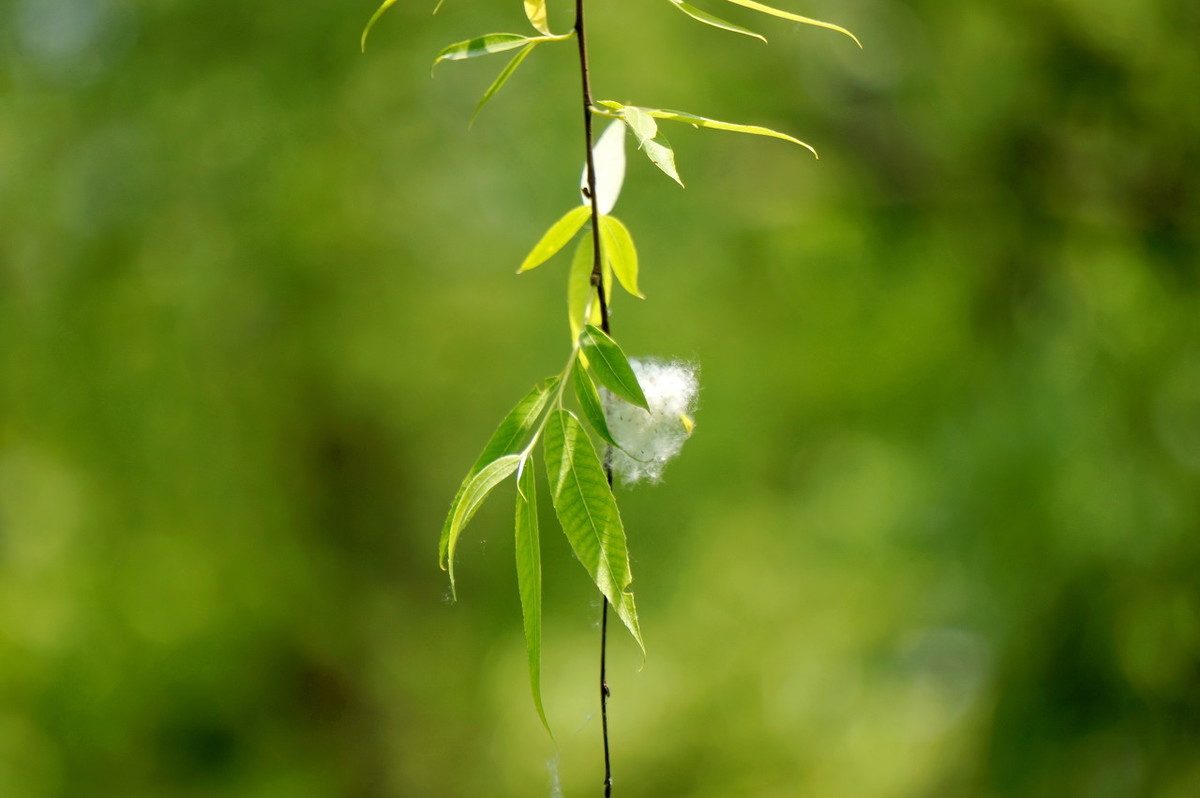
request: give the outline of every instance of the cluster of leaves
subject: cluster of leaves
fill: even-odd
[[[491,33],[448,45],[436,55],[433,66],[443,61],[455,61],[514,50],[518,50],[485,91],[475,109],[475,116],[511,77],[538,44],[570,40],[576,35],[574,30],[561,34],[553,34],[548,25],[545,0],[524,0],[525,15],[537,34]],[[593,108],[593,113],[625,119],[638,137],[639,145],[659,168],[683,185],[675,169],[673,153],[665,138],[657,134],[654,118],[688,123],[694,126],[771,136],[800,144],[816,154],[812,147],[790,136],[763,127],[722,122],[683,112],[626,106],[610,101]],[[733,4],[785,20],[832,30],[849,37],[861,48],[861,43],[853,33],[838,25],[795,14],[752,0],[726,0]],[[680,0],[667,0],[670,4],[695,20],[715,28],[767,41],[762,35],[711,14]],[[396,0],[384,0],[364,28],[360,43],[364,50],[371,29]]]
[[[627,590],[632,580],[624,530],[619,511],[600,459],[580,418],[563,404],[567,383],[572,384],[582,417],[602,439],[614,444],[601,407],[597,383],[628,403],[647,409],[647,400],[623,351],[608,335],[592,324],[583,324],[564,371],[533,388],[504,418],[461,484],[444,525],[439,546],[440,565],[449,572],[452,592],[456,590],[454,559],[459,535],[491,491],[515,472],[517,480],[515,526],[517,571],[534,703],[543,722],[549,730],[540,696],[541,564],[533,452],[540,439],[555,514],[574,553],[644,651],[633,594]]]
[[[624,178],[624,133],[631,129],[640,149],[655,166],[682,186],[671,145],[659,130],[658,120],[783,139],[817,153],[811,146],[791,136],[765,127],[725,122],[685,112],[603,101],[590,104],[590,114],[614,120],[593,149],[594,173],[583,172],[583,204],[570,210],[550,227],[517,270],[525,273],[548,261],[587,226],[572,257],[568,277],[568,315],[573,349],[563,370],[536,387],[506,416],[461,484],[442,530],[439,548],[440,567],[448,571],[453,595],[456,591],[454,563],[458,537],[495,486],[516,474],[517,490],[515,521],[517,571],[534,704],[549,732],[540,692],[540,663],[542,592],[536,480],[532,453],[540,439],[552,502],[561,526],[577,558],[645,653],[633,597],[626,537],[609,479],[587,429],[609,446],[620,448],[606,421],[598,385],[625,402],[649,410],[646,397],[624,352],[602,327],[602,304],[610,303],[613,281],[639,299],[637,251],[627,226],[610,214]],[[548,26],[545,0],[524,0],[524,10],[536,34],[492,33],[451,44],[436,54],[434,64],[517,50],[477,103],[475,114],[500,90],[538,44],[571,40],[578,31],[554,34]],[[751,0],[727,0],[733,4],[787,20],[837,31],[860,43],[854,35],[839,26],[786,12]],[[767,41],[762,36],[678,0],[667,0],[682,12],[705,25]],[[362,46],[375,23],[396,0],[384,0],[363,31]],[[576,399],[579,415],[563,405],[569,383]]]

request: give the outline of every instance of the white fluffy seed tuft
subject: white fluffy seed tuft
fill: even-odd
[[[676,360],[669,362],[651,359],[635,359],[630,362],[647,400],[649,412],[626,402],[606,391],[602,392],[605,415],[611,433],[622,449],[610,449],[609,463],[616,475],[626,484],[643,481],[658,482],[667,462],[678,454],[693,429],[692,415],[696,408],[698,389],[697,366]]]

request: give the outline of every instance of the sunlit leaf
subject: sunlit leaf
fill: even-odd
[[[862,49],[862,44],[855,35],[848,30],[840,26],[811,18],[798,15],[759,3],[754,0],[728,0],[728,2],[766,14],[808,25],[815,26],[839,32],[850,38]]]
[[[767,39],[759,34],[747,29],[724,20],[679,0],[667,0],[685,14],[700,22],[713,27],[759,39],[765,43]]]
[[[455,565],[455,552],[459,535],[468,523],[492,489],[516,470],[521,458],[519,454],[505,455],[486,465],[468,481],[458,504],[453,512],[449,531],[447,559],[452,596],[456,596]]]
[[[585,430],[577,419],[565,409],[551,411],[545,430],[544,446],[549,482],[556,514],[576,556],[644,651],[633,595],[627,589],[632,580],[625,535],[617,506],[600,461]]]
[[[521,450],[557,384],[559,377],[554,377],[537,386],[524,396],[502,421],[489,440],[457,490],[442,529],[439,541],[439,566],[446,571],[448,567],[449,544],[452,523],[460,505],[467,487],[475,476],[488,464],[506,455],[513,454]]]
[[[599,219],[599,223],[603,252],[619,283],[631,294],[640,298],[644,298],[638,287],[638,278],[639,266],[637,252],[631,235],[625,225],[613,216],[602,215]]]
[[[544,0],[524,0],[524,9],[527,17],[535,29],[544,34],[549,35],[550,31],[548,27],[546,1]]]
[[[625,355],[616,342],[599,328],[589,324],[584,329],[580,336],[582,351],[587,355],[590,368],[598,380],[609,390],[626,401],[648,411],[648,403],[641,387]]]
[[[532,41],[531,37],[509,33],[493,33],[449,45],[439,52],[435,58],[434,65],[443,61],[462,60],[519,48]]]
[[[520,50],[509,62],[486,91],[477,105],[472,118],[472,122],[482,108],[495,93],[502,87],[530,53],[536,46],[538,42],[533,41]]]
[[[572,209],[551,226],[523,261],[517,273],[526,272],[540,265],[550,258],[571,240],[590,216],[591,210],[588,206],[582,205]]]
[[[572,370],[573,386],[584,418],[604,441],[619,448],[619,444],[614,440],[607,424],[597,389],[583,364],[577,360]]]
[[[677,171],[674,152],[665,136],[660,132],[654,139],[643,142],[641,149],[647,156],[653,164],[683,187],[684,184]]]
[[[635,106],[623,106],[619,111],[639,142],[639,147],[654,165],[683,187],[683,183],[677,171],[674,153],[668,141],[659,131],[654,118],[643,109]]]
[[[815,149],[806,143],[789,135],[761,126],[737,124],[712,119],[685,112],[662,109],[642,108],[644,112],[655,118],[684,123],[699,128],[706,128],[751,134],[776,138],[791,142],[808,149],[813,155],[817,156]],[[618,110],[626,106],[610,101],[600,101],[599,105]]]
[[[613,121],[599,137],[593,147],[592,154],[596,175],[596,188],[598,212],[602,214],[610,213],[618,198],[623,184],[626,166],[624,145],[625,123],[619,119]],[[591,201],[588,195],[588,170],[585,162],[581,178],[580,188],[584,203],[590,205]]]
[[[361,37],[361,47],[363,52],[365,52],[365,47],[368,36],[373,27],[380,18],[397,0],[384,0],[371,17],[363,30]]]
[[[542,595],[541,563],[535,476],[533,462],[529,458],[518,471],[515,522],[515,543],[516,565],[532,695],[537,712],[548,733],[553,737],[543,706],[540,682],[541,659]]]
[[[646,140],[654,138],[657,133],[657,122],[641,108],[634,106],[623,106],[619,111],[639,142],[639,146]]]
[[[585,323],[600,325],[601,317],[598,301],[594,301],[595,291],[590,280],[594,269],[594,255],[592,232],[588,229],[581,238],[573,255],[568,278],[568,306],[569,322],[573,341],[577,340]],[[606,280],[606,299],[609,297],[611,280]],[[587,319],[584,318],[585,312],[589,313]]]

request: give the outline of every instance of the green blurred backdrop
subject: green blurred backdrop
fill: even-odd
[[[640,245],[646,302],[622,299],[613,326],[628,352],[698,360],[704,383],[697,432],[663,483],[621,495],[649,656],[644,668],[627,635],[613,638],[611,726],[619,798],[1061,796],[1192,798],[1200,794],[1200,13],[1194,0],[815,1],[792,9],[848,25],[867,45],[709,2],[704,8],[767,33],[770,46],[696,25],[665,3],[597,3],[590,20],[597,96],[777,127],[814,143],[822,160],[779,141],[671,128],[686,191],[635,159],[618,210]],[[559,749],[541,731],[528,694],[512,560],[510,487],[478,517],[461,546],[461,601],[452,605],[436,561],[436,531],[456,485],[498,419],[534,381],[557,370],[566,348],[563,262],[517,278],[512,272],[538,235],[577,199],[580,139],[572,45],[540,48],[469,130],[472,107],[506,57],[427,69],[440,46],[489,30],[523,30],[520,4],[397,2],[361,56],[356,38],[373,4],[172,0],[1,0],[0,5],[0,796],[319,798],[599,795],[601,772],[595,681],[598,608],[585,576],[546,517],[546,698]],[[552,24],[565,29],[570,9],[552,2]]]

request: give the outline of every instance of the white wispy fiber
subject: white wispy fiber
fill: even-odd
[[[632,359],[630,363],[646,397],[650,412],[628,403],[606,391],[602,395],[606,419],[613,437],[622,449],[610,448],[609,461],[614,473],[626,484],[644,481],[659,482],[666,463],[678,454],[692,430],[698,392],[697,366],[685,362],[648,359]]]
[[[563,798],[559,770],[559,755],[556,753],[551,759],[547,760],[546,765],[550,780],[550,798]]]

